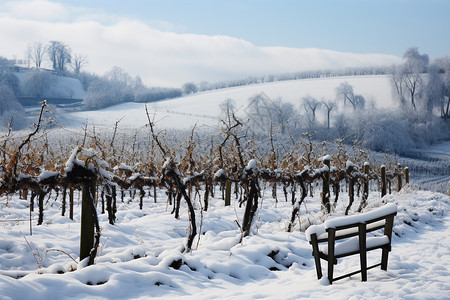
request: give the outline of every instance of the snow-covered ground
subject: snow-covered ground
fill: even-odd
[[[272,100],[279,98],[286,102],[292,103],[298,109],[303,111],[301,99],[309,95],[319,100],[333,100],[337,97],[335,89],[343,82],[348,82],[353,88],[355,94],[360,94],[365,97],[368,107],[374,102],[377,107],[385,108],[398,106],[392,97],[389,76],[385,75],[374,75],[372,76],[352,76],[284,81],[236,87],[198,93],[193,95],[148,104],[149,113],[155,118],[157,127],[164,128],[182,129],[191,128],[197,123],[197,127],[208,126],[217,126],[218,122],[224,116],[219,106],[228,99],[233,100],[235,107],[242,113],[248,105],[248,99],[261,93],[265,93]],[[121,118],[120,127],[138,128],[148,123],[144,103],[125,103],[111,107],[94,111],[85,111],[72,113],[67,117],[79,121],[74,124],[81,125],[87,121],[91,124],[112,126]]]
[[[450,197],[439,193],[417,190],[414,184],[399,192],[385,197],[384,202],[397,204],[399,211],[395,221],[393,243],[387,273],[376,268],[368,271],[368,281],[362,283],[359,274],[329,285],[325,279],[317,281],[311,248],[298,224],[294,233],[287,233],[286,229],[293,205],[283,200],[276,204],[269,189],[264,191],[252,233],[239,244],[240,232],[237,222],[242,222],[243,209],[234,202],[231,207],[225,207],[219,198],[212,199],[210,209],[202,214],[200,202],[196,199],[196,217],[201,234],[195,238],[193,252],[181,254],[189,226],[187,208],[182,206],[180,219],[175,219],[166,203],[164,190],[159,191],[157,204],[147,196],[143,210],[139,210],[138,198],[133,200],[127,195],[124,203],[118,203],[117,224],[109,225],[106,215],[99,215],[102,232],[99,253],[93,266],[86,266],[84,261],[79,264],[80,196],[76,197],[74,221],[61,216],[61,198],[47,197],[43,226],[36,226],[37,210],[32,215],[32,236],[30,230],[28,202],[15,196],[0,196],[0,299],[78,299],[82,298],[109,299],[163,298],[210,299],[257,299],[261,298],[280,299],[331,298],[341,299],[382,298],[443,299],[447,297],[450,289],[450,243],[447,237],[450,233]],[[388,76],[362,76],[314,79],[269,83],[200,93],[190,96],[149,104],[148,109],[158,128],[188,129],[194,125],[212,127],[217,126],[222,114],[218,105],[231,98],[240,111],[244,111],[249,98],[262,92],[272,99],[281,98],[299,107],[301,98],[308,95],[321,99],[334,99],[336,86],[345,81],[354,87],[355,92],[376,103],[377,107],[393,107]],[[110,129],[121,119],[119,127],[136,129],[148,123],[144,104],[126,103],[98,111],[69,113],[58,111],[66,126],[83,127],[86,120],[100,130],[104,126]],[[328,217],[321,214],[319,193],[313,198],[307,198],[300,211],[302,230],[307,224],[323,222]],[[336,267],[336,274],[358,269],[359,260],[356,256],[342,259]],[[367,211],[383,204],[377,192],[370,195]],[[348,200],[343,192],[333,215],[342,215]],[[369,263],[378,260],[381,253],[374,251],[369,254]],[[447,144],[432,152],[449,153]],[[67,128],[63,131],[73,134],[74,129]]]
[[[271,197],[271,189],[264,190],[251,235],[239,243],[240,231],[235,221],[242,222],[243,209],[235,203],[225,208],[222,200],[214,198],[208,211],[200,213],[200,202],[196,199],[196,215],[201,234],[195,238],[193,252],[186,254],[179,252],[185,242],[188,225],[187,207],[182,206],[180,219],[175,219],[166,203],[163,191],[159,191],[157,203],[146,197],[143,211],[139,210],[138,199],[133,200],[127,196],[124,203],[118,202],[118,219],[116,225],[109,225],[106,215],[100,215],[102,234],[99,251],[95,265],[76,264],[79,250],[80,212],[79,200],[76,196],[74,221],[61,216],[60,200],[54,200],[54,195],[47,200],[43,226],[37,226],[34,219],[31,236],[28,220],[29,216],[28,203],[15,197],[0,196],[0,299],[134,299],[153,298],[176,299],[294,299],[317,298],[350,299],[447,299],[450,288],[450,220],[450,197],[442,194],[416,190],[408,185],[404,190],[381,199],[377,192],[371,193],[366,211],[382,205],[382,201],[397,204],[398,214],[395,219],[393,240],[387,273],[377,268],[368,271],[368,282],[361,282],[359,274],[329,285],[325,279],[317,280],[310,246],[297,225],[295,232],[289,234],[285,229],[293,206],[283,200],[277,203]],[[302,228],[310,222],[321,222],[326,219],[320,211],[320,200],[317,194],[314,198],[307,198],[300,211]],[[336,273],[357,270],[359,263],[358,256],[342,259],[336,267]],[[348,199],[342,194],[333,215],[342,215]],[[381,255],[377,250],[368,254],[369,263],[377,261]],[[36,219],[37,211],[31,216]]]

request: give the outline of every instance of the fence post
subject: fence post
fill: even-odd
[[[231,202],[231,184],[232,184],[231,180],[227,180],[226,182],[225,193],[225,206],[230,206]]]
[[[80,261],[89,256],[90,252],[94,245],[94,229],[95,223],[94,218],[95,214],[93,209],[95,209],[94,202],[94,197],[96,188],[95,179],[91,179],[83,183],[82,190],[82,196],[81,219],[80,246]]]
[[[386,176],[386,169],[385,165],[382,165],[381,168],[381,197],[384,197],[387,193]]]
[[[402,188],[402,174],[401,170],[402,170],[401,164],[398,164],[398,169],[399,171],[397,175],[397,180],[398,184],[397,189],[398,187],[398,193]]]

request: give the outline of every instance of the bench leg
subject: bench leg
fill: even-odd
[[[359,229],[359,240],[360,258],[361,274],[362,280],[363,282],[367,281],[367,261],[366,240],[366,224],[362,223],[358,225]]]
[[[367,252],[365,251],[361,251],[360,256],[361,274],[362,280],[363,282],[367,281]]]
[[[318,279],[321,279],[323,275],[322,274],[320,258],[318,255],[315,255],[315,261],[316,271]]]
[[[382,250],[381,268],[381,269],[387,272],[388,259],[389,249],[386,247],[385,246]]]
[[[315,260],[316,271],[318,279],[321,279],[323,275],[322,274],[320,258],[319,253],[319,249],[318,245],[317,238],[316,234],[312,234],[314,235],[311,235],[311,240],[313,251],[314,260]]]
[[[331,285],[333,281],[333,277],[334,265],[333,260],[329,260],[328,263],[328,278]]]
[[[331,285],[333,281],[333,272],[335,259],[334,254],[335,256],[335,230],[334,228],[330,228],[327,230],[328,232],[328,278]]]

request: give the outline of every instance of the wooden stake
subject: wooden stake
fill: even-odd
[[[383,164],[381,167],[381,197],[384,197],[387,193],[386,175],[386,168]]]
[[[227,180],[226,182],[225,195],[225,206],[230,206],[231,202],[231,184],[232,184],[231,180]]]
[[[93,210],[95,206],[93,205],[94,201],[95,189],[95,181],[91,180],[90,182],[86,182],[83,184],[82,193],[81,221],[80,244],[80,261],[89,256],[94,244],[94,228],[95,224],[94,216],[95,214]]]

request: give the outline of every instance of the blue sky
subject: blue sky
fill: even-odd
[[[173,0],[112,1],[104,0],[64,0],[58,2],[74,5],[90,7],[109,13],[144,20],[155,26],[180,33],[191,33],[211,35],[225,35],[244,39],[258,46],[279,46],[301,48],[317,48],[348,52],[391,54],[401,56],[408,47],[414,46],[433,57],[445,55],[450,48],[450,40],[447,36],[450,32],[450,0],[319,0],[313,1],[291,0],[240,0],[193,0],[189,1]]]
[[[0,0],[0,56],[22,58],[28,45],[34,42],[62,41],[69,45],[74,53],[86,54],[89,58],[88,71],[102,74],[117,65],[134,76],[139,75],[149,85],[177,85],[189,81],[218,81],[254,76],[317,69],[373,65],[388,65],[399,62],[404,51],[410,47],[418,47],[420,52],[428,54],[432,59],[448,54],[450,47],[450,1],[442,0],[339,0],[323,0],[309,1],[279,0],[275,1],[261,0],[189,0],[129,0],[125,1],[111,0],[23,0],[17,1]]]

